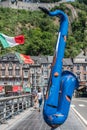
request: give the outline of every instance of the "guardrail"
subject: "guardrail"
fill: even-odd
[[[32,107],[32,95],[31,94],[27,94],[27,95],[14,96],[8,97],[0,98],[0,124],[5,123],[6,123],[6,120],[13,117],[21,112],[22,112],[26,109]]]

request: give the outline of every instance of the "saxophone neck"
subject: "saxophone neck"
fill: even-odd
[[[42,11],[50,16],[58,16],[60,19],[60,26],[59,33],[60,31],[63,36],[67,36],[68,30],[68,17],[64,12],[60,10],[50,11],[47,9],[43,7],[39,7],[39,9],[43,10]],[[64,38],[66,42],[66,37],[64,37]]]

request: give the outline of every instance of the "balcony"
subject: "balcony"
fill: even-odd
[[[2,66],[1,70],[5,70],[7,68],[4,66]]]
[[[1,75],[1,78],[5,78],[5,75]]]
[[[8,67],[8,70],[12,70],[14,68],[12,67]]]
[[[17,70],[19,70],[21,68],[18,66],[14,68]]]
[[[28,75],[23,75],[23,78],[28,78]]]
[[[21,77],[21,75],[15,75],[15,77]]]
[[[14,76],[12,75],[7,76],[10,78],[11,78]]]

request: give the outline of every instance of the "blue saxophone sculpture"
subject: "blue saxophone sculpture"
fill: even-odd
[[[66,38],[68,31],[68,18],[66,14],[62,11],[60,10],[56,10],[51,12],[45,8],[41,7],[39,7],[41,10],[50,16],[58,16],[60,19],[60,26],[59,30],[58,39],[57,41],[55,53],[53,58],[53,62],[52,64],[50,76],[48,86],[46,97],[45,102],[44,100],[43,115],[44,119],[47,124],[53,128],[56,128],[64,123],[68,116],[70,105],[72,97],[74,90],[78,88],[79,85],[78,80],[75,75],[71,72],[67,71],[62,72],[62,67],[64,55],[64,53],[66,42]]]

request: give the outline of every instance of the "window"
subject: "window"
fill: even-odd
[[[86,80],[86,74],[84,74],[84,80]]]
[[[17,80],[16,78],[14,82],[16,85],[20,85],[21,81],[21,80],[17,78]]]
[[[77,77],[79,81],[80,79],[80,74],[77,74]]]
[[[83,66],[83,70],[86,71],[86,66]]]
[[[15,72],[16,76],[19,76],[20,74],[20,70],[16,70]]]
[[[14,84],[16,85],[20,85],[21,81],[21,79],[17,78],[14,80]]]
[[[41,73],[41,70],[42,69],[38,68],[38,73]]]
[[[24,76],[27,77],[28,77],[28,71],[24,71]]]
[[[7,57],[5,55],[3,58],[3,61],[7,61]]]
[[[16,68],[14,69],[20,69],[20,65],[18,64],[16,64]]]
[[[9,63],[9,65],[8,69],[13,69],[13,67],[12,63]]]
[[[80,65],[77,65],[77,70],[80,70]]]
[[[6,69],[5,66],[4,62],[3,64],[2,62],[2,69]]]
[[[10,70],[9,71],[9,76],[12,76],[12,72],[14,71]]]
[[[11,79],[9,79],[8,82],[9,85],[13,85],[13,80]]]
[[[17,57],[14,57],[14,61],[18,61]]]
[[[34,73],[34,69],[32,69],[34,68],[30,69],[30,73]]]
[[[85,60],[87,63],[87,58]]]
[[[5,76],[5,70],[2,70],[2,76]]]
[[[3,83],[3,79],[0,79],[0,85],[4,84]]]
[[[48,71],[44,71],[44,75],[47,76],[48,75]]]
[[[12,67],[12,63],[9,63],[9,67]]]

